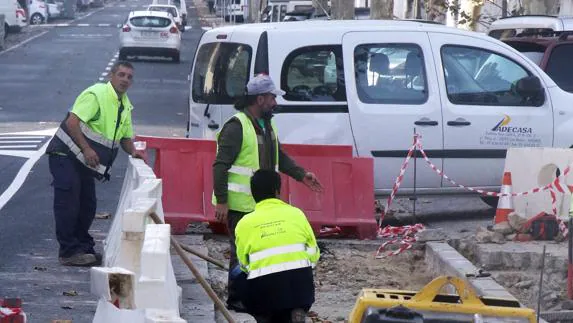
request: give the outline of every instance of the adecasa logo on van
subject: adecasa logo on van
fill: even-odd
[[[499,122],[492,128],[492,131],[503,133],[533,133],[533,129],[529,127],[519,127],[509,126],[511,119],[508,115],[504,115],[504,118]]]

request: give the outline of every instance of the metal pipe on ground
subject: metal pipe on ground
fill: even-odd
[[[181,258],[207,293],[214,303],[217,309],[221,311],[221,312],[229,323],[236,323],[236,322],[229,311],[224,304],[218,297],[214,291],[192,262],[187,256],[184,250],[178,242],[171,236],[170,239],[171,244],[177,253]],[[159,217],[156,213],[152,213],[148,216],[157,224],[165,224]]]

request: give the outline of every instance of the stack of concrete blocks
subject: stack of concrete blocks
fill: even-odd
[[[180,318],[181,297],[182,289],[177,285],[171,260],[170,247],[170,224],[154,224],[148,214],[155,213],[163,220],[164,216],[161,201],[162,191],[161,180],[156,178],[152,170],[141,160],[130,158],[117,210],[104,245],[104,267],[92,268],[91,273],[92,293],[100,297],[93,323],[131,322],[136,323],[181,323],[187,322]]]
[[[528,191],[534,188],[544,186],[552,182],[556,177],[556,172],[558,168],[562,179],[560,181],[565,193],[559,193],[555,188],[558,216],[567,219],[571,202],[571,194],[566,185],[573,185],[573,168],[567,176],[563,176],[565,169],[573,163],[573,150],[569,149],[555,148],[512,148],[507,151],[505,166],[505,172],[511,172],[512,180],[512,189],[514,193]],[[527,218],[530,218],[542,212],[552,214],[552,200],[548,190],[539,193],[522,196],[517,196],[513,198],[515,212]]]
[[[5,27],[4,29],[5,23],[5,16],[4,14],[0,14],[0,51],[4,50],[5,42],[4,43],[5,33]]]

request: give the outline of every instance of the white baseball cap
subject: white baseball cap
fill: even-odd
[[[278,96],[283,96],[286,92],[276,88],[276,87],[270,76],[264,74],[260,74],[249,80],[247,87],[247,95],[258,95],[270,93]]]

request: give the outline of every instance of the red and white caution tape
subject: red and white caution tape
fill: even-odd
[[[403,251],[411,249],[413,244],[417,241],[415,235],[419,232],[423,231],[425,228],[423,225],[418,223],[419,224],[396,227],[388,226],[379,230],[378,235],[379,238],[387,238],[392,239],[383,243],[378,249],[375,257],[378,259],[384,258],[402,253]],[[396,250],[385,254],[381,254],[387,246],[393,244],[398,244],[401,246]]]
[[[561,179],[568,175],[571,170],[571,165],[567,166],[562,174],[552,182],[544,186],[531,189],[525,192],[511,193],[507,193],[491,192],[470,187],[459,184],[449,177],[439,168],[431,162],[423,148],[421,141],[421,135],[415,134],[413,144],[408,151],[407,155],[401,167],[400,172],[395,182],[391,193],[387,201],[386,206],[380,217],[379,226],[381,227],[385,214],[389,212],[392,203],[403,180],[405,172],[415,150],[418,149],[426,163],[440,176],[456,186],[486,196],[492,196],[496,197],[509,196],[513,197],[524,196],[537,193],[548,190],[551,198],[553,215],[557,215],[556,190],[562,193],[566,193],[561,184]],[[388,256],[398,254],[411,248],[412,243],[416,241],[414,234],[419,232],[415,230],[423,230],[423,224],[417,224],[413,226],[394,227],[388,226],[379,230],[379,237],[384,238],[395,238],[381,245],[376,254],[376,258],[384,258],[380,254],[388,244],[398,243],[402,246],[399,249],[387,255]],[[565,237],[568,233],[568,229],[564,222],[559,219],[559,228]],[[568,193],[573,193],[572,188],[568,186],[567,194]],[[397,238],[399,236],[403,237],[401,239]]]

